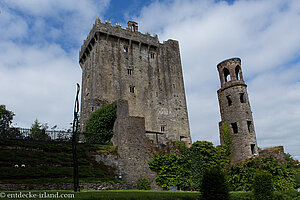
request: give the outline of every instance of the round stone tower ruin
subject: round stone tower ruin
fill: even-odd
[[[233,58],[221,62],[217,66],[219,74],[221,84],[221,88],[217,91],[221,116],[221,122],[219,122],[220,138],[221,144],[224,144],[222,133],[225,126],[228,126],[232,143],[231,162],[234,163],[240,162],[250,157],[258,155],[258,149],[257,145],[253,118],[249,100],[247,92],[247,86],[244,81],[242,72],[241,63],[241,59],[237,58]]]

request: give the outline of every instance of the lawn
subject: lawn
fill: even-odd
[[[47,192],[47,195],[59,195],[63,194],[64,195],[70,195],[74,194],[76,199],[82,199],[91,200],[95,199],[112,200],[144,200],[165,199],[172,200],[170,199],[194,200],[199,199],[200,193],[198,192],[183,192],[177,191],[179,192],[163,191],[153,191],[131,190],[118,190],[96,191],[83,191],[79,193],[74,193],[71,191],[63,190],[65,191],[22,191],[22,195],[32,195],[36,194],[38,196],[34,198],[26,198],[27,199],[38,199],[39,195],[45,195]],[[6,191],[8,192],[0,192],[0,198],[3,199],[11,199],[11,198],[1,198],[1,194],[5,193],[6,197],[8,194],[13,195],[20,195],[20,191]],[[45,199],[55,199],[53,198],[42,198]],[[63,199],[68,199],[68,196],[67,196]],[[75,198],[69,197],[71,200]],[[24,198],[19,198],[19,199],[26,199]],[[18,199],[18,198],[13,198],[14,199]]]
[[[65,190],[57,191],[53,191],[47,190],[49,191],[22,191],[22,194],[27,195],[31,194],[42,195],[46,195],[44,194],[50,195],[74,195],[75,198],[69,197],[69,199],[78,199],[93,200],[93,199],[104,200],[149,200],[200,200],[200,192],[183,192],[179,191],[175,192],[167,191],[154,191],[132,190],[117,190],[95,191],[83,191],[79,193],[74,193],[71,191]],[[300,193],[295,191],[285,191],[279,192],[278,190],[275,194],[275,200],[300,200]],[[230,192],[230,200],[254,200],[253,192]],[[7,195],[9,194],[13,195],[16,194],[20,195],[20,191],[7,191],[1,192],[0,190],[0,199],[12,199],[10,198],[1,198],[3,194]],[[31,199],[39,199],[38,196],[35,198],[28,198]],[[53,198],[42,198],[45,199],[56,199],[52,197]],[[26,199],[24,198],[12,198],[15,199]],[[67,196],[63,199],[68,199],[68,196]]]

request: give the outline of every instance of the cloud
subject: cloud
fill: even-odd
[[[81,70],[78,63],[78,52],[82,43],[93,24],[97,15],[101,16],[109,4],[109,0],[94,1],[90,0],[86,1],[72,1],[68,0],[60,1],[56,0],[32,1],[15,1],[1,1],[0,6],[1,11],[0,18],[0,89],[1,94],[0,99],[0,104],[4,104],[16,114],[14,121],[18,126],[25,127],[29,127],[37,117],[41,122],[47,123],[51,126],[57,125],[61,128],[69,128],[69,124],[73,118],[73,111],[76,88],[76,82],[81,83]]]
[[[299,159],[299,147],[294,142],[299,140],[300,129],[298,125],[300,113],[300,74],[298,73],[300,66],[299,58],[300,54],[300,27],[296,25],[300,23],[300,1],[284,1],[280,0],[270,1],[240,0],[229,4],[224,1],[187,1],[175,0],[173,1],[156,1],[141,10],[141,14],[135,17],[141,30],[159,34],[160,40],[174,39],[179,40],[180,44],[187,99],[188,103],[191,132],[193,140],[209,140],[219,144],[218,133],[219,110],[216,92],[220,85],[216,65],[224,59],[235,57],[241,57],[243,72],[248,88],[256,129],[258,144],[262,147],[284,145],[287,151],[291,153]]]

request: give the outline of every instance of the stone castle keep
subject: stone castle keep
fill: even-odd
[[[220,136],[221,145],[225,143],[224,142],[222,136],[223,127],[226,123],[230,130],[230,134],[232,141],[232,147],[231,162],[238,162],[244,160],[253,156],[258,155],[258,149],[257,145],[253,119],[250,104],[248,97],[247,90],[247,85],[244,83],[241,65],[241,60],[238,58],[232,58],[224,61],[218,64],[217,67],[219,74],[221,84],[221,88],[217,91],[218,95],[220,111],[221,115],[221,122],[219,122]]]
[[[98,17],[94,25],[81,48],[79,55],[79,62],[82,69],[81,121],[81,128],[84,129],[85,124],[91,113],[98,109],[103,105],[120,99],[128,101],[129,109],[129,116],[145,117],[145,128],[147,137],[156,142],[165,143],[168,141],[185,141],[187,145],[190,145],[191,141],[183,78],[181,62],[178,42],[174,40],[170,40],[160,43],[157,36],[151,36],[149,33],[143,34],[138,31],[138,23],[129,21],[126,29],[124,29],[118,24],[114,26],[107,20],[103,24]]]

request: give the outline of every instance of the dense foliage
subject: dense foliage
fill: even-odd
[[[137,189],[140,190],[150,190],[151,188],[150,187],[150,183],[147,179],[143,178],[139,178],[141,179],[138,179],[137,184]]]
[[[199,141],[192,144],[191,148],[186,148],[183,143],[177,142],[180,152],[177,156],[175,153],[171,154],[167,154],[155,155],[153,161],[149,162],[150,169],[157,172],[156,183],[165,189],[169,189],[170,186],[176,186],[180,189],[188,189],[199,190],[201,186],[202,179],[205,169],[211,168],[219,166],[224,167],[229,164],[229,158],[226,154],[226,150],[224,146],[214,147],[211,142],[203,141]]]
[[[254,174],[259,170],[265,170],[271,173],[273,178],[273,186],[275,191],[280,191],[291,190],[297,187],[295,180],[296,167],[299,166],[298,161],[293,160],[290,155],[286,154],[286,161],[281,161],[272,157],[262,157],[250,158],[239,164],[230,164],[230,159],[228,153],[228,149],[226,145],[220,145],[215,148],[211,142],[203,141],[196,141],[190,148],[186,148],[182,142],[176,142],[179,150],[176,154],[161,154],[154,157],[153,161],[149,162],[150,168],[158,173],[156,180],[156,183],[166,189],[169,189],[170,186],[176,186],[181,189],[200,190],[203,176],[205,170],[219,166],[225,171],[226,178],[230,191],[251,191],[253,188]],[[299,178],[299,168],[298,170],[298,180]]]
[[[116,119],[116,103],[111,103],[113,104],[108,104],[103,106],[99,109],[93,113],[91,115],[86,124],[86,130],[85,130],[87,134],[87,142],[95,142],[101,144],[109,144],[111,143],[111,139],[113,135],[113,129],[114,123]]]
[[[248,159],[242,163],[233,165],[227,168],[227,179],[231,190],[238,191],[248,191],[252,190],[252,186],[254,179],[254,175],[257,170],[265,170],[271,173],[273,177],[273,186],[275,190],[290,190],[294,188],[295,180],[295,169],[287,162],[280,161],[272,157],[257,157]]]
[[[183,158],[185,157],[178,156],[177,157],[175,153],[169,154],[167,154],[155,155],[153,160],[149,162],[149,166],[151,170],[157,172],[156,183],[160,186],[165,189],[169,189],[172,186],[177,186],[179,190],[180,189],[186,189],[190,186],[190,182],[189,178],[191,173],[190,170],[190,162]]]
[[[273,190],[272,179],[272,175],[270,172],[266,171],[257,171],[254,176],[253,189],[254,196],[256,200],[272,200],[274,199]]]
[[[200,191],[202,194],[202,199],[205,200],[217,200],[215,199],[222,200],[229,200],[229,193],[227,185],[225,178],[224,172],[222,172],[221,168],[217,167],[213,168],[212,168],[205,170],[203,177],[201,186]]]
[[[13,118],[13,117],[15,114],[11,111],[7,110],[5,105],[0,105],[0,133],[4,132],[4,131],[8,130],[9,127],[12,122]]]

